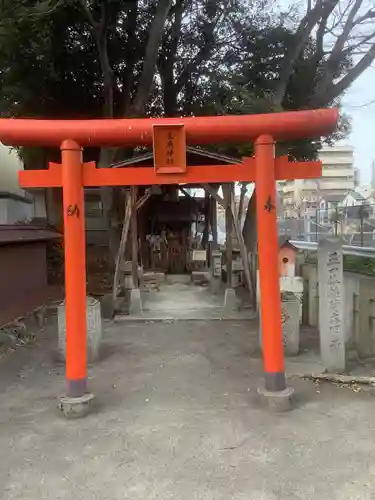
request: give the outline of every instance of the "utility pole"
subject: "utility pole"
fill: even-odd
[[[362,204],[359,208],[360,222],[360,242],[362,248],[364,245],[364,207]]]

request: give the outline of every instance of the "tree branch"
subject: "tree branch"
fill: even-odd
[[[350,38],[353,30],[360,20],[363,21],[373,14],[371,10],[362,16],[356,18],[364,0],[355,0],[350,5],[350,10],[346,9],[348,13],[341,32],[329,54],[327,61],[323,66],[323,76],[317,89],[312,99],[312,104],[315,106],[327,105],[340,95],[371,65],[375,58],[374,50],[375,44],[372,44],[370,48],[358,62],[353,67],[349,69],[344,77],[336,83],[334,83],[335,77],[339,69],[343,58],[350,55],[361,46],[363,47],[368,41],[372,39],[373,34],[366,36],[360,41],[350,47],[344,48]]]
[[[177,92],[179,92],[188,79],[193,70],[198,68],[201,63],[209,59],[212,52],[213,44],[205,41],[198,52],[185,66],[178,77],[176,83],[176,88]],[[213,38],[214,32],[220,22],[224,18],[227,11],[230,7],[230,1],[228,0],[223,9],[219,11],[215,18],[208,24],[206,28],[206,32],[208,39]]]
[[[340,63],[342,53],[345,45],[354,26],[354,20],[362,4],[363,0],[355,0],[354,4],[348,15],[348,16],[345,22],[341,33],[338,37],[335,43],[328,59],[326,63],[326,69],[325,76],[322,83],[323,88],[331,81],[334,73],[337,67]]]
[[[375,18],[375,14],[374,9],[369,9],[365,14],[361,16],[356,19],[354,24],[357,26],[358,25],[363,24],[364,21],[370,20]]]
[[[89,5],[86,0],[79,0],[80,3],[82,7],[85,12],[91,26],[96,29],[98,25],[97,20],[96,22],[93,16]]]
[[[309,9],[301,21],[295,35],[296,42],[285,56],[280,74],[279,83],[275,91],[274,102],[277,106],[281,106],[295,63],[300,56],[310,36],[313,29],[319,22],[326,8],[333,9],[337,4],[339,0],[317,0],[315,5],[310,11]]]
[[[325,102],[329,103],[333,100],[339,96],[348,89],[361,74],[374,62],[375,58],[375,43],[373,43],[369,50],[366,53],[358,62],[354,67],[350,69],[344,77],[337,83],[333,85],[329,91],[325,95]]]

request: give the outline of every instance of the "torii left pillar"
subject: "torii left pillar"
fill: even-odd
[[[61,145],[64,225],[65,268],[66,324],[66,396],[62,397],[59,406],[66,417],[76,418],[84,416],[90,411],[95,398],[87,389],[87,353],[86,314],[81,313],[86,310],[86,274],[85,251],[85,229],[84,206],[83,173],[82,149],[75,141],[65,140]]]

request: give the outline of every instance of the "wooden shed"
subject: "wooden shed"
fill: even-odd
[[[24,314],[45,302],[48,297],[46,246],[48,241],[62,236],[43,228],[26,225],[0,225],[0,325]]]

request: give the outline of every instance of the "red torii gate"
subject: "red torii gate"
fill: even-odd
[[[79,120],[50,120],[0,119],[0,140],[7,144],[23,146],[56,146],[61,148],[61,164],[50,164],[49,170],[23,171],[19,175],[21,187],[63,187],[65,258],[66,320],[66,371],[67,397],[62,399],[63,413],[76,415],[87,413],[93,397],[87,390],[85,233],[84,220],[84,186],[121,186],[158,184],[223,183],[238,181],[254,181],[256,185],[256,203],[258,234],[263,354],[266,392],[279,396],[287,391],[284,367],[278,263],[278,242],[276,212],[276,192],[275,181],[280,179],[315,178],[321,175],[321,162],[288,163],[287,158],[274,159],[274,141],[319,136],[330,134],[336,126],[339,113],[334,109],[317,110],[260,115],[146,119]],[[255,158],[245,158],[243,163],[237,165],[199,166],[170,169],[167,165],[159,171],[149,168],[97,169],[94,163],[82,163],[82,147],[152,145],[154,126],[181,126],[186,136],[186,143],[195,144],[226,142],[255,141]]]

